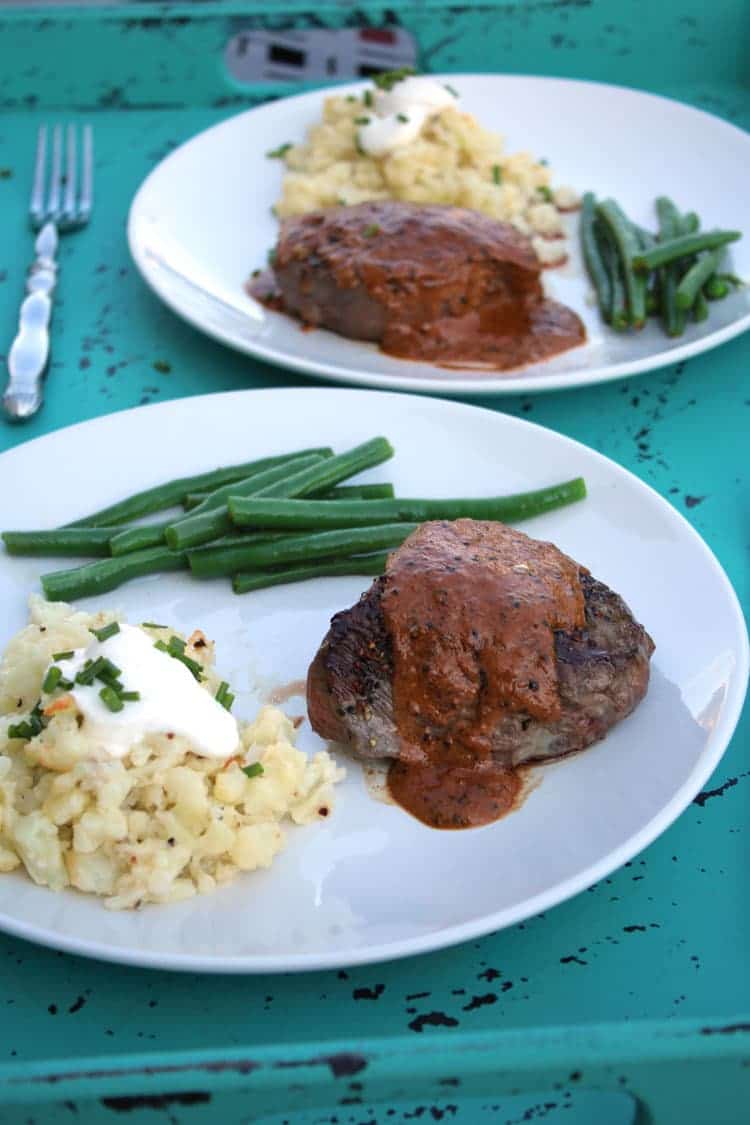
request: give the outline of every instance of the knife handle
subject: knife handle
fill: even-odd
[[[57,245],[57,233],[54,223],[48,222],[40,231],[35,244],[36,257],[28,272],[26,284],[27,295],[20,308],[18,332],[11,346],[7,361],[9,380],[1,402],[6,414],[11,420],[22,421],[34,415],[42,404],[42,382],[49,361],[50,345],[49,329],[52,311],[52,295],[57,281],[57,264],[55,260]]]

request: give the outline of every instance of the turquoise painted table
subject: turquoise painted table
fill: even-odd
[[[515,928],[448,951],[372,968],[267,978],[194,978],[95,964],[0,937],[0,970],[5,1016],[0,1044],[0,1120],[5,1123],[105,1122],[127,1112],[129,1122],[373,1123],[431,1121],[613,1125],[652,1121],[662,1125],[742,1125],[750,1120],[750,922],[747,863],[750,732],[745,720],[710,785],[667,833],[632,863],[570,902]],[[0,350],[12,337],[30,241],[22,223],[35,128],[42,119],[72,114],[96,122],[98,199],[92,227],[62,245],[62,278],[45,408],[35,421],[19,429],[0,422],[2,449],[74,422],[147,402],[237,388],[302,384],[303,380],[223,350],[177,320],[142,286],[128,258],[123,228],[128,202],[144,174],[176,144],[228,114],[285,90],[242,87],[226,79],[220,57],[229,35],[243,27],[400,24],[416,36],[424,69],[513,71],[614,81],[681,98],[747,127],[750,119],[746,64],[750,11],[743,0],[681,1],[536,0],[457,7],[435,0],[408,0],[391,8],[305,0],[263,4],[242,3],[0,11]],[[485,401],[484,405],[531,419],[592,445],[645,479],[687,516],[716,552],[745,603],[749,596],[746,480],[750,340],[745,336],[706,356],[646,376],[583,391]]]

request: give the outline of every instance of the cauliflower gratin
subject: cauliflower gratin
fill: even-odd
[[[332,809],[335,783],[345,775],[326,751],[309,758],[294,747],[294,725],[279,709],[264,707],[253,722],[236,722],[228,712],[234,696],[213,670],[213,645],[197,630],[188,640],[162,625],[127,626],[108,611],[90,615],[32,597],[29,624],[11,640],[0,664],[0,872],[23,868],[36,883],[57,891],[69,886],[101,897],[111,909],[137,908],[146,903],[172,903],[231,881],[238,872],[268,867],[285,842],[284,820],[303,825],[327,817]]]
[[[501,136],[482,127],[473,116],[460,110],[456,92],[428,77],[402,77],[396,72],[376,78],[376,86],[359,97],[334,95],[325,99],[322,120],[311,127],[303,144],[284,144],[269,154],[283,159],[288,171],[284,177],[281,196],[274,209],[279,219],[320,209],[386,199],[469,208],[510,223],[530,238],[542,265],[560,264],[568,257],[561,212],[578,208],[579,198],[571,187],[551,187],[552,173],[544,160],[535,160],[528,152],[505,154]]]

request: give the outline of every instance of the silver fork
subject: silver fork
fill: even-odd
[[[58,265],[56,259],[58,233],[79,229],[88,223],[93,203],[93,134],[91,125],[84,126],[81,139],[80,186],[76,127],[69,123],[66,128],[56,125],[52,131],[50,170],[47,176],[48,128],[42,124],[38,133],[30,207],[31,226],[38,232],[35,242],[35,260],[27,271],[26,296],[20,308],[18,332],[8,354],[9,379],[2,401],[4,410],[11,420],[21,421],[34,415],[42,404],[42,382],[49,360],[49,327],[52,311],[52,297],[57,281]]]

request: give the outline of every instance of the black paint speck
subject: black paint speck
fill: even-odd
[[[472,1011],[484,1006],[495,1004],[498,998],[495,993],[489,993],[482,995],[477,995],[472,997],[468,1004],[464,1005],[463,1010],[466,1011]]]
[[[418,1033],[422,1032],[425,1026],[434,1026],[455,1027],[459,1024],[458,1020],[440,1011],[433,1011],[428,1013],[424,1013],[415,1017],[408,1025],[410,1029]]]
[[[166,361],[162,360],[156,360],[153,364],[153,369],[162,374],[166,374],[171,372],[172,368],[171,364]]]
[[[372,988],[362,987],[354,989],[352,995],[355,1000],[377,1000],[383,992],[385,987],[383,984],[377,984]]]
[[[703,502],[706,498],[705,496],[699,496],[685,495],[685,504],[687,508],[691,509]]]
[[[722,797],[725,792],[737,785],[739,777],[733,777],[714,789],[700,792],[693,800],[693,803],[703,808],[707,801],[716,797]],[[748,776],[748,774],[742,774],[741,777]]]
[[[48,1011],[50,1015],[56,1015],[58,1011],[58,1008],[56,1004],[53,1003],[48,1006]]]
[[[85,997],[83,995],[79,995],[73,1004],[68,1009],[69,1014],[74,1014],[81,1010],[81,1008],[85,1005],[86,1001]]]

